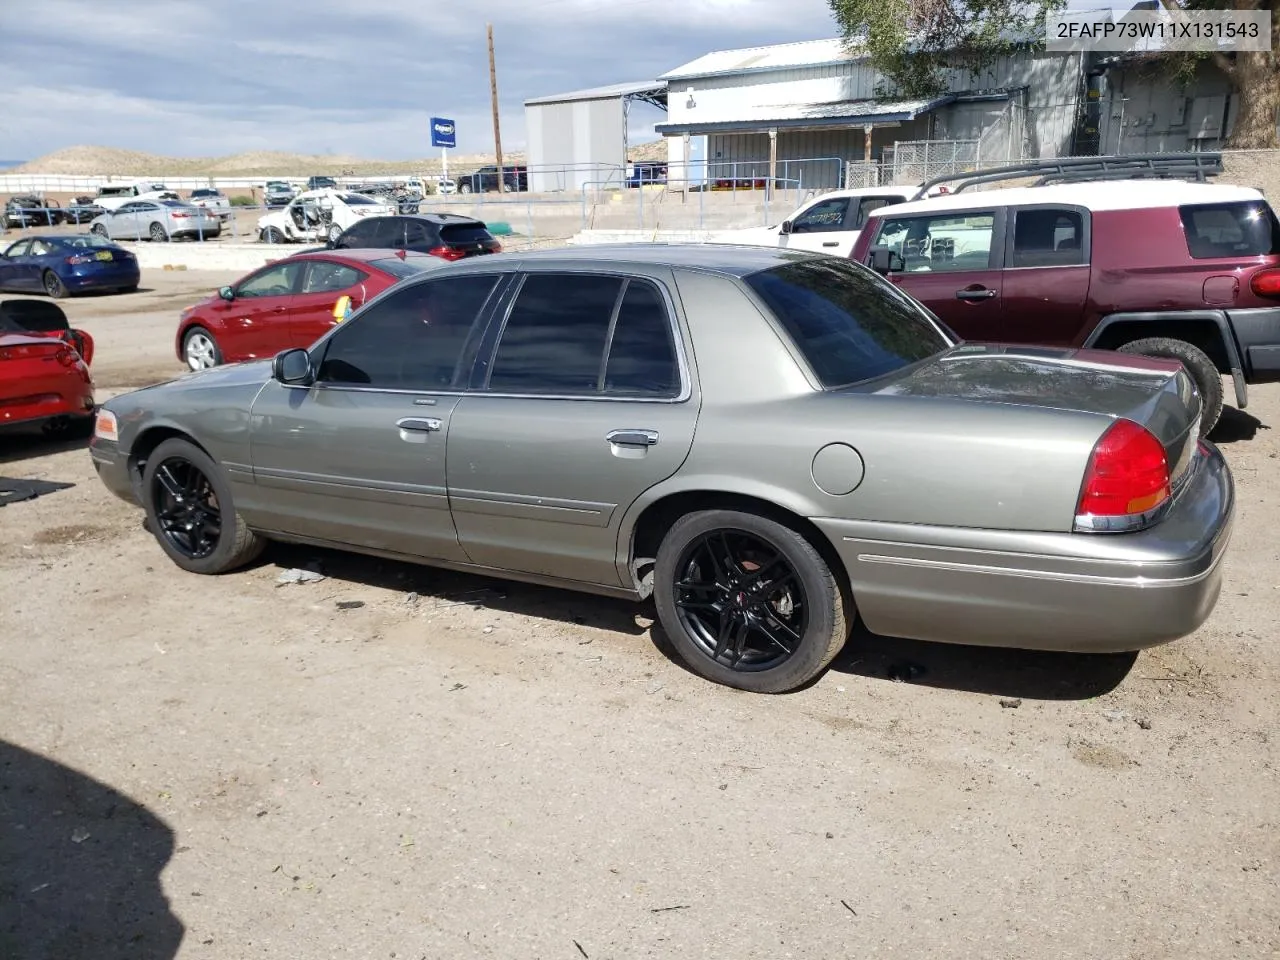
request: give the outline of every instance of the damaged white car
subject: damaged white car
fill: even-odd
[[[393,215],[399,212],[396,205],[383,202],[365,195],[329,188],[302,192],[283,208],[264,215],[258,222],[259,239],[264,243],[319,242],[334,240],[346,229],[365,217]]]

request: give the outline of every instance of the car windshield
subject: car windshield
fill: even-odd
[[[87,234],[73,237],[61,238],[56,242],[65,247],[75,249],[99,249],[113,246],[112,242],[95,234]]]
[[[340,197],[346,205],[374,205],[376,201],[366,196],[358,194],[345,194]]]
[[[745,281],[772,312],[826,389],[834,389],[879,377],[935,355],[954,345],[921,307],[887,281],[865,268],[835,258],[794,262],[745,277]]]
[[[440,230],[441,239],[446,243],[460,244],[492,241],[492,236],[484,224],[476,224],[459,224],[442,226]]]
[[[388,274],[398,278],[403,278],[418,274],[436,265],[435,261],[429,257],[399,259],[397,256],[371,261],[370,265]]]
[[[1265,200],[1184,206],[1179,209],[1190,254],[1194,259],[1206,259],[1243,256],[1280,255],[1280,222]]]
[[[193,209],[190,204],[180,200],[166,199],[157,201],[160,205],[171,208],[184,209]]]

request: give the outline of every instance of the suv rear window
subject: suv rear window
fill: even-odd
[[[839,259],[794,262],[745,277],[746,284],[763,300],[815,372],[824,388],[833,389],[882,376],[937,354],[953,345],[917,304],[891,284],[865,269]]]
[[[480,224],[457,224],[440,226],[440,235],[443,242],[447,244],[467,244],[481,242],[486,242],[493,239],[490,233],[484,225]]]
[[[1182,206],[1179,210],[1190,254],[1194,259],[1203,259],[1280,254],[1280,222],[1265,200],[1204,205]]]

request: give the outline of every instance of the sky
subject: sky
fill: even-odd
[[[254,149],[395,159],[431,156],[428,117],[445,115],[457,122],[459,152],[478,154],[494,150],[485,22],[493,24],[504,151],[524,149],[524,99],[612,83],[650,79],[713,50],[826,38],[837,34],[826,0],[378,0],[105,0],[42,0],[35,4],[0,1],[0,35],[7,38],[0,68],[0,158],[30,159],[77,144],[109,146],[174,156],[220,156]],[[651,140],[662,112],[639,104],[632,110],[631,142]]]

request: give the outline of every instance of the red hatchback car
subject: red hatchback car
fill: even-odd
[[[61,308],[45,300],[12,299],[0,302],[0,429],[16,426],[40,426],[48,430],[63,428],[82,428],[86,433],[92,425],[95,408],[94,389],[89,367],[93,354],[93,340],[86,332],[71,329]]]
[[[266,265],[183,311],[175,340],[176,356],[194,371],[227,363],[270,357],[286,348],[310,346],[337,322],[332,314],[339,297],[350,296],[353,310],[402,279],[440,265],[442,261],[427,254],[383,249],[302,252]]]

